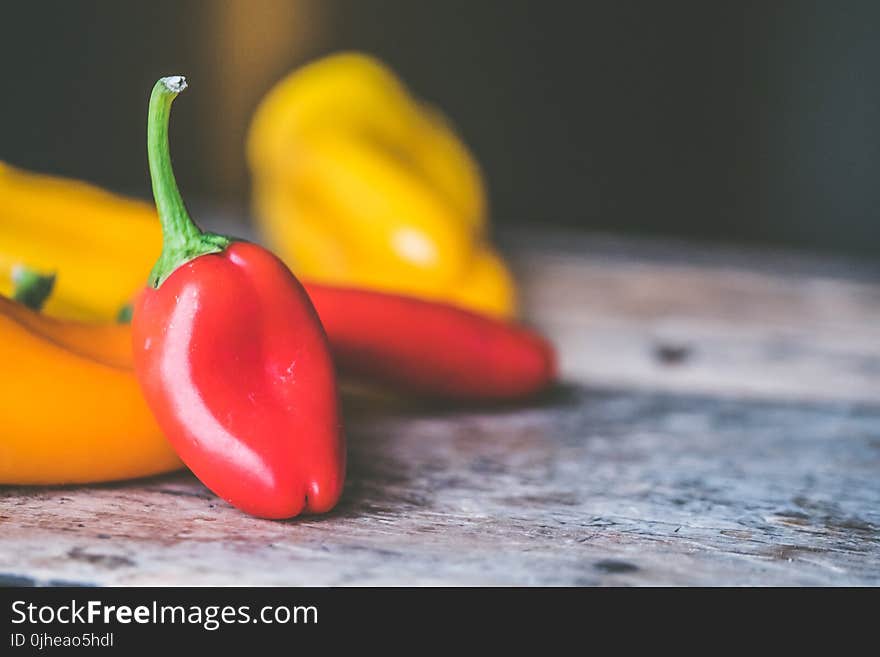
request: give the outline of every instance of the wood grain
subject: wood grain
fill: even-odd
[[[0,488],[0,580],[8,583],[373,585],[378,584],[554,585],[663,584],[878,585],[880,578],[880,277],[870,265],[769,254],[638,243],[597,236],[551,235],[539,240],[514,236],[506,242],[516,257],[529,317],[555,338],[562,356],[565,384],[529,406],[489,409],[457,409],[391,403],[352,394],[345,398],[351,472],[342,505],[330,515],[277,522],[249,519],[218,500],[187,473],[99,487]]]
[[[854,263],[849,277],[844,262],[776,253],[752,254],[714,248],[665,247],[574,235],[565,242],[567,249],[543,247],[523,251],[518,262],[529,316],[555,339],[561,351],[563,372],[570,379],[604,385],[766,399],[857,401],[876,404],[880,396],[880,269]]]

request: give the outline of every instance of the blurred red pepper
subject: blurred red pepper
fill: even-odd
[[[474,313],[455,306],[398,295],[360,289],[305,283],[306,289],[327,332],[334,357],[341,371],[385,384],[398,392],[466,401],[501,401],[528,397],[547,387],[556,378],[556,362],[554,348],[539,335],[516,324]]]
[[[200,231],[187,214],[171,169],[167,132],[171,103],[187,85],[181,76],[159,79],[151,95],[148,122],[148,151],[153,190],[163,229],[163,250],[146,288],[135,301],[132,323],[135,370],[146,399],[161,428],[182,459],[207,487],[241,510],[263,518],[284,518],[307,512],[326,512],[335,505],[342,491],[345,468],[344,440],[340,428],[335,377],[326,337],[308,295],[284,264],[268,251],[255,245]]]

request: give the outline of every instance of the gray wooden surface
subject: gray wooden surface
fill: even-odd
[[[539,239],[516,234],[503,241],[515,258],[530,319],[556,340],[565,383],[532,405],[495,409],[461,409],[406,405],[349,394],[345,399],[351,470],[343,501],[332,515],[277,522],[250,519],[219,501],[186,473],[115,485],[53,488],[0,488],[0,582],[17,583],[336,585],[410,584],[519,585],[880,585],[880,269],[871,264],[776,253],[628,241],[605,237],[557,233]]]

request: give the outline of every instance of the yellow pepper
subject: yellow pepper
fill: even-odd
[[[22,171],[0,162],[0,293],[10,296],[12,288],[12,270],[18,264],[41,270],[59,272],[56,288],[45,309],[47,315],[85,320],[112,320],[118,311],[144,284],[154,261],[161,250],[161,233],[154,206],[148,203],[121,197],[82,182]]]
[[[47,317],[5,297],[0,297],[0,360],[3,364],[3,375],[0,379],[0,424],[0,484],[61,484],[98,482],[148,476],[181,468],[182,464],[160,431],[142,395],[133,371],[129,327],[115,324],[87,324]]]
[[[308,65],[281,81],[265,98],[254,116],[248,140],[248,156],[253,175],[253,198],[256,217],[271,246],[299,276],[326,283],[361,286],[442,300],[496,316],[512,316],[516,310],[515,290],[507,267],[488,241],[485,192],[478,165],[440,113],[413,98],[394,74],[373,58],[353,52],[331,56]]]

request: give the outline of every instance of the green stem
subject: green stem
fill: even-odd
[[[17,266],[13,268],[12,276],[14,287],[12,299],[36,311],[40,311],[53,290],[56,277],[55,273],[46,275],[22,266]]]
[[[128,303],[119,308],[116,317],[116,323],[121,324],[130,324],[132,320],[133,312],[133,305],[130,303]]]
[[[170,76],[158,80],[151,93],[148,114],[147,137],[147,148],[153,193],[163,231],[163,247],[162,252],[149,277],[149,285],[156,289],[180,266],[199,256],[225,251],[231,240],[224,236],[203,232],[189,216],[177,185],[171,163],[168,133],[170,111],[173,99],[188,86],[183,76]]]

